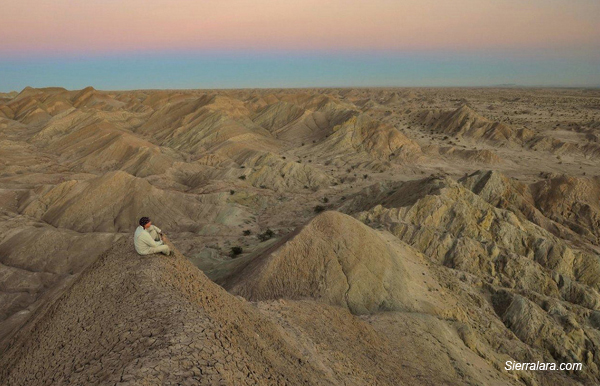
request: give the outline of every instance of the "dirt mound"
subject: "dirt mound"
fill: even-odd
[[[149,136],[159,141],[161,145],[169,147],[175,150],[197,155],[207,152],[233,157],[242,150],[278,151],[280,144],[267,130],[255,124],[247,118],[239,119],[210,105],[210,100],[204,97],[196,100],[180,102],[174,105],[169,104],[157,111],[142,125],[136,128],[134,132]]]
[[[301,118],[304,114],[305,110],[298,106],[287,102],[278,102],[274,104],[266,106],[258,112],[257,116],[252,120],[256,123],[268,130],[275,133],[281,132],[287,126],[291,123]]]
[[[529,185],[517,181],[495,171],[479,171],[461,180],[464,185],[493,205],[500,208],[509,209],[516,213],[520,213],[530,221],[563,238],[574,239],[573,232],[582,236],[588,241],[599,246],[600,238],[598,231],[600,222],[600,182],[598,178],[573,177],[562,175],[545,179]]]
[[[36,89],[27,87],[14,98],[5,103],[2,110],[7,117],[28,125],[41,127],[53,117],[74,108],[79,109],[86,109],[90,108],[96,110],[115,111],[124,107],[125,103],[117,100],[113,98],[105,92],[100,92],[90,87],[84,89],[79,91],[68,91],[63,88],[48,88]]]
[[[122,170],[134,175],[143,177],[149,175],[162,174],[175,162],[161,151],[159,147],[147,141],[141,139],[124,130],[120,130],[106,121],[100,121],[65,135],[47,144],[44,149],[52,153],[61,154],[60,160],[75,171],[95,171]]]
[[[422,153],[418,144],[408,138],[395,128],[379,121],[374,120],[364,114],[360,114],[333,128],[333,133],[321,142],[312,147],[308,153],[318,156],[330,158],[341,157],[358,159],[393,160],[403,161],[416,159]]]
[[[254,186],[259,187],[272,189],[278,191],[310,189],[316,190],[328,186],[333,182],[333,178],[329,176],[320,170],[307,164],[300,164],[296,162],[288,161],[273,153],[265,153],[257,152],[253,156],[249,156],[241,162],[246,168],[242,175],[247,176],[246,180]],[[238,162],[243,160],[238,159]]]
[[[226,203],[226,196],[221,194],[198,196],[190,196],[181,192],[166,191],[156,188],[145,180],[121,171],[115,171],[84,181],[71,180],[55,186],[46,186],[35,190],[22,201],[20,211],[24,214],[38,218],[56,226],[72,229],[81,232],[129,232],[137,226],[136,220],[143,216],[148,216],[167,229],[178,230],[200,230],[203,226],[212,224],[224,227],[237,225],[247,219],[248,215],[241,207]]]
[[[496,165],[502,163],[502,159],[493,151],[485,149],[481,150],[473,149],[460,149],[453,146],[427,146],[422,149],[424,153],[444,156],[452,159],[456,159],[473,163]]]
[[[531,186],[532,194],[537,206],[545,216],[561,224],[582,235],[595,244],[600,246],[600,178],[590,178],[574,177],[562,175],[558,177],[538,182]]]
[[[349,216],[338,212],[328,211],[317,216],[307,224],[294,232],[291,236],[260,256],[256,256],[244,269],[226,282],[225,287],[232,293],[241,295],[250,300],[262,300],[284,298],[296,299],[311,298],[346,307],[356,315],[384,310],[427,311],[434,312],[435,307],[429,302],[436,302],[433,297],[428,295],[420,283],[424,273],[417,276],[411,265],[418,265],[420,258],[407,246],[397,242],[392,243],[377,232]]]
[[[297,144],[304,142],[320,141],[334,132],[333,127],[344,122],[359,113],[348,106],[343,104],[335,103],[328,99],[313,99],[309,96],[309,102],[305,101],[296,101],[306,107],[304,108],[290,102],[280,101],[262,108],[253,119],[253,121],[273,133],[277,138]]]
[[[430,111],[418,114],[421,122],[437,132],[447,134],[453,136],[463,136],[471,138],[507,143],[522,143],[532,138],[534,133],[526,129],[516,129],[503,123],[489,120],[480,115],[466,104],[453,111],[447,112],[438,112]]]
[[[466,187],[495,207],[508,210],[523,217],[558,236],[564,238],[571,239],[572,235],[566,227],[547,218],[538,208],[536,200],[532,194],[530,186],[515,180],[497,171],[487,170],[481,170],[461,179],[460,182]]]
[[[96,90],[90,86],[81,90],[71,97],[71,102],[75,108],[86,108],[93,107],[96,109],[102,109],[115,110],[123,107],[125,103],[115,100],[105,93]]]
[[[600,272],[600,265],[595,258],[595,253],[573,249],[565,242],[544,229],[509,211],[496,208],[455,181],[448,178],[430,178],[404,184],[380,204],[367,211],[361,213],[356,216],[368,224],[382,224],[398,237],[446,265],[456,267],[483,277],[506,277],[507,285],[533,289],[537,292],[558,295],[557,290],[548,273],[541,266],[585,283],[593,289],[597,289],[600,282],[592,272]],[[527,267],[531,276],[513,277],[511,265],[522,266],[526,261],[517,256],[528,257]],[[499,259],[503,259],[503,269],[499,269],[495,264]],[[595,291],[591,291],[589,295],[596,297]]]
[[[459,183],[448,178],[430,178],[418,181],[410,181],[393,188],[379,204],[368,210],[356,214],[357,218],[373,227],[382,226],[396,236],[446,267],[469,273],[485,283],[492,295],[501,288],[512,295],[520,294],[538,306],[528,310],[538,313],[543,309],[543,317],[535,315],[540,325],[545,323],[544,318],[555,318],[550,305],[554,304],[561,309],[561,317],[554,326],[560,333],[547,330],[541,336],[527,313],[511,312],[510,317],[503,311],[497,311],[504,324],[511,329],[520,324],[515,333],[527,344],[539,350],[542,355],[552,357],[557,362],[563,362],[568,358],[572,361],[585,362],[588,354],[583,350],[568,354],[563,348],[561,335],[569,335],[572,323],[576,323],[578,334],[589,336],[588,340],[574,340],[568,345],[580,347],[599,343],[592,324],[587,319],[587,314],[578,312],[579,307],[595,310],[600,306],[600,283],[597,279],[600,274],[599,254],[590,248],[579,249],[529,221],[525,216],[494,206]],[[518,200],[508,197],[513,206],[526,208],[527,197],[524,193]],[[588,361],[588,376],[598,377],[598,363]],[[476,184],[471,188],[485,196],[490,193]],[[497,339],[488,334],[486,339],[491,342]],[[517,193],[520,188],[514,188],[509,193]],[[492,174],[487,180],[499,179]],[[483,318],[494,318],[488,312]],[[521,187],[521,191],[527,192],[527,187]],[[364,206],[369,202],[362,200]]]
[[[388,105],[395,105],[403,101],[403,99],[397,92],[393,92],[383,104]]]

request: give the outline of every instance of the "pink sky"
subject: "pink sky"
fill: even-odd
[[[129,51],[151,51],[188,49],[359,50],[369,49],[389,51],[417,51],[540,50],[573,52],[596,56],[600,50],[600,0],[425,0],[415,1],[393,0],[141,0],[2,0],[0,19],[0,55],[51,53],[99,53]]]

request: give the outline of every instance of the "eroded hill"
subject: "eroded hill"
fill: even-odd
[[[223,384],[594,384],[600,381],[600,143],[600,94],[595,90],[471,89],[382,89],[101,91],[29,88],[0,97],[0,355],[2,384],[161,384],[166,383]],[[178,252],[175,257],[140,257],[133,251],[131,237],[140,216],[148,216],[167,233]],[[583,362],[582,372],[505,371],[505,361]]]

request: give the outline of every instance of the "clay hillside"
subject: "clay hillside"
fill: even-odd
[[[258,385],[594,385],[600,383],[600,91],[580,89],[310,89],[105,91],[28,88],[18,92],[0,94],[0,385]],[[133,247],[133,233],[141,216],[147,216],[164,231],[174,255],[139,256]],[[546,371],[505,369],[506,362],[582,363],[582,370]]]

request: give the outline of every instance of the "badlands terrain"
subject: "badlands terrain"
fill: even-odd
[[[600,383],[600,89],[299,89],[143,91],[107,92],[89,88],[73,91],[53,87],[0,94],[0,385],[312,384],[317,385],[590,385]],[[138,256],[133,249],[132,235],[141,216],[148,216],[166,233],[175,255]],[[582,371],[506,371],[505,362],[582,362]]]

